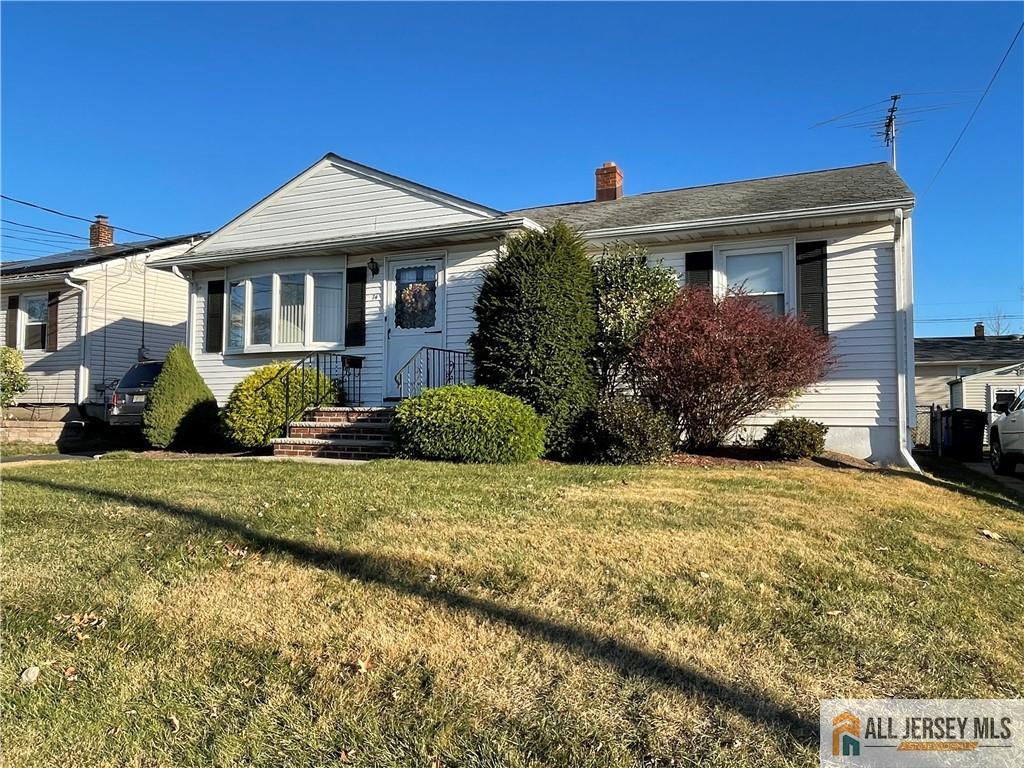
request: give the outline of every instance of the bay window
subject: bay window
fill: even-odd
[[[343,270],[323,271],[313,269],[298,271],[271,272],[232,280],[228,283],[228,314],[226,350],[230,352],[257,352],[331,348],[343,346],[345,329],[345,274]]]

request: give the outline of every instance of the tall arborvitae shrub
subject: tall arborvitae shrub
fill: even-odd
[[[158,448],[179,447],[201,448],[214,446],[218,441],[218,408],[214,396],[199,374],[186,348],[177,344],[169,350],[162,368],[148,396],[143,414],[142,432],[145,438],[151,445]]]
[[[582,237],[561,221],[541,232],[530,231],[510,238],[483,282],[474,310],[477,327],[469,341],[476,370],[476,382],[521,399],[548,418],[547,453],[560,458],[575,455],[580,419],[595,401],[594,344],[596,326],[591,263]]]

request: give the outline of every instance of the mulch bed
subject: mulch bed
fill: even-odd
[[[822,466],[838,469],[854,469],[868,471],[876,471],[880,468],[864,460],[841,453],[827,451],[822,455],[812,459],[782,460],[765,453],[756,447],[734,446],[724,446],[706,454],[676,453],[664,460],[664,464],[675,466],[707,468],[718,467],[762,467],[767,468],[775,466]]]

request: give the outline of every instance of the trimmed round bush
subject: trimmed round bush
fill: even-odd
[[[656,461],[672,453],[676,440],[676,433],[669,418],[662,413],[655,411],[644,401],[620,395],[602,399],[587,421],[585,439],[590,459],[599,463],[620,464],[641,464]]]
[[[537,459],[544,453],[545,421],[532,408],[516,398],[484,387],[459,385],[429,389],[417,396],[402,401],[397,408],[392,426],[401,454],[408,457],[471,463],[519,463]]]
[[[282,361],[259,368],[235,386],[223,411],[223,423],[225,436],[234,443],[245,448],[267,447],[271,440],[281,436],[283,426],[288,420],[298,418],[307,408],[322,402],[342,402],[342,392],[335,392],[335,383],[328,377],[320,375],[314,370],[295,370],[285,374],[294,363]],[[289,414],[285,413],[286,378],[289,391]]]
[[[783,459],[807,458],[819,455],[825,450],[825,439],[828,429],[824,424],[803,418],[786,418],[778,421],[766,429],[760,445],[766,452]]]
[[[168,351],[162,368],[147,396],[142,416],[142,432],[147,442],[156,448],[181,447],[208,447],[219,442],[217,403],[211,391],[196,369],[187,348],[177,344]]]

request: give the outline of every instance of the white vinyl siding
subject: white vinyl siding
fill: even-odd
[[[194,250],[197,254],[244,248],[257,248],[303,242],[324,241],[350,236],[452,225],[480,220],[487,216],[444,202],[443,198],[419,193],[414,189],[402,188],[347,168],[329,159],[325,159],[223,228]]]
[[[839,363],[831,374],[783,411],[765,414],[748,421],[749,426],[763,427],[784,416],[798,416],[822,421],[831,427],[870,428],[880,427],[895,428],[897,420],[894,230],[891,225],[866,225],[859,228],[821,230],[797,233],[796,242],[827,240],[828,329]],[[754,236],[667,246],[658,245],[650,248],[650,261],[675,269],[683,283],[684,253],[713,249],[743,248],[746,242],[759,240]]]
[[[81,344],[79,335],[80,295],[62,283],[5,290],[1,294],[0,328],[6,328],[7,300],[9,295],[19,295],[23,305],[27,296],[47,296],[50,291],[61,291],[62,295],[58,307],[57,351],[48,352],[44,349],[24,350],[25,369],[29,379],[28,391],[18,397],[20,402],[28,404],[73,404],[78,402],[77,394]],[[24,316],[24,306],[18,310]]]
[[[78,282],[87,282],[89,302],[86,364],[89,370],[88,401],[102,402],[106,387],[119,378],[139,359],[140,348],[144,348],[151,359],[162,359],[173,345],[184,343],[187,312],[187,282],[172,273],[147,266],[142,256],[112,260],[90,267],[74,278]],[[160,253],[167,256],[184,250],[185,245]]]

